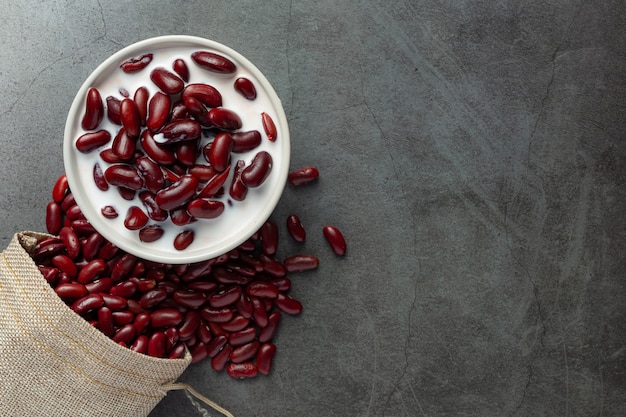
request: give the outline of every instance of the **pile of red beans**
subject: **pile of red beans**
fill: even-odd
[[[261,187],[272,171],[274,157],[265,150],[256,150],[264,139],[274,143],[278,138],[278,130],[271,115],[264,110],[257,115],[263,130],[241,130],[244,122],[235,109],[224,107],[222,93],[212,85],[202,82],[190,82],[189,65],[199,66],[207,75],[214,74],[224,79],[232,78],[231,88],[250,102],[257,98],[257,89],[250,79],[236,75],[237,65],[226,57],[209,51],[195,51],[189,58],[189,63],[181,58],[174,60],[169,67],[158,66],[150,70],[149,79],[158,89],[152,96],[145,85],[138,87],[132,96],[127,90],[121,90],[122,100],[110,95],[103,99],[98,88],[92,87],[87,91],[81,125],[85,132],[76,139],[75,148],[86,155],[96,151],[104,166],[97,162],[93,165],[93,178],[98,188],[104,192],[114,187],[125,200],[133,201],[137,195],[140,200],[121,213],[112,205],[101,207],[101,214],[108,219],[123,216],[126,229],[136,231],[141,242],[154,242],[164,235],[161,223],[169,219],[172,224],[181,228],[173,242],[174,248],[182,251],[192,243],[196,233],[192,224],[199,219],[215,219],[227,209],[220,197],[227,195],[231,200],[244,201],[250,189]],[[145,54],[125,61],[120,66],[122,72],[133,74],[144,70],[152,62],[153,54]],[[105,117],[115,128],[111,131],[101,126]],[[241,154],[255,152],[247,164]]]
[[[61,175],[54,185],[51,202],[47,205],[46,226],[51,237],[40,242],[32,255],[42,274],[61,299],[74,311],[115,342],[136,352],[160,358],[182,358],[188,349],[194,363],[209,359],[214,371],[223,371],[235,378],[247,378],[270,373],[276,347],[273,341],[283,314],[299,315],[303,305],[288,294],[292,284],[288,274],[315,269],[319,264],[318,257],[298,253],[280,261],[276,256],[279,240],[279,226],[270,219],[252,237],[235,249],[216,258],[190,264],[167,264],[144,260],[123,251],[105,239],[94,229],[76,204],[65,175]],[[335,226],[325,226],[322,232],[336,256],[343,256],[346,250],[345,238]],[[318,172],[313,166],[291,171],[288,179],[293,187],[305,184],[317,178]],[[292,214],[285,220],[288,233],[297,243],[306,240],[306,231],[297,215]]]

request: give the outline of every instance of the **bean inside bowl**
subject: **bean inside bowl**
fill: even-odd
[[[232,49],[211,40],[187,36],[166,36],[145,40],[124,48],[107,59],[88,77],[80,88],[69,111],[64,136],[64,164],[70,188],[84,216],[101,235],[127,252],[147,260],[170,263],[191,263],[216,257],[236,247],[253,235],[270,216],[282,194],[288,173],[290,153],[289,131],[283,107],[276,93],[264,75],[247,59]]]

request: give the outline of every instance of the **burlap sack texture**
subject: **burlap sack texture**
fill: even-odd
[[[37,242],[49,235],[32,232],[22,232],[15,235],[0,257],[0,415],[14,417],[82,417],[145,417],[166,394],[176,380],[191,363],[189,352],[182,360],[159,359],[136,353],[113,342],[65,305],[42,276],[29,254]]]

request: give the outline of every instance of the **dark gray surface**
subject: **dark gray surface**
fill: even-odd
[[[0,242],[3,248],[17,230],[44,230],[44,208],[54,181],[63,171],[61,147],[65,117],[75,93],[89,73],[110,54],[137,40],[163,34],[191,34],[222,42],[245,55],[265,73],[283,101],[289,119],[293,145],[292,167],[313,164],[322,172],[319,183],[302,189],[287,188],[274,217],[281,225],[291,211],[300,215],[310,234],[305,246],[284,245],[281,257],[301,250],[320,256],[322,263],[318,271],[295,277],[293,293],[306,307],[301,317],[284,319],[277,340],[278,351],[271,376],[241,382],[213,372],[208,363],[190,367],[181,379],[240,416],[626,416],[625,224],[626,136],[626,8],[623,1],[455,1],[331,1],[44,2],[30,1],[0,4],[2,48],[0,52],[0,127],[2,148],[0,214]],[[170,392],[150,417],[219,415],[214,411],[200,411],[183,392]],[[323,224],[339,225],[348,239],[348,256],[334,257],[320,235]]]

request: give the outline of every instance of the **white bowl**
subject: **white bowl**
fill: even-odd
[[[286,116],[280,100],[265,76],[247,59],[232,49],[214,41],[190,36],[162,36],[141,41],[124,48],[107,59],[88,77],[79,90],[69,111],[64,134],[64,164],[71,191],[87,220],[108,240],[127,252],[144,259],[159,262],[178,264],[202,261],[221,255],[238,246],[254,234],[269,217],[280,199],[288,174],[290,154],[290,140]],[[228,189],[220,199],[226,205],[223,214],[214,219],[199,219],[189,227],[195,230],[194,242],[184,250],[176,250],[173,245],[174,237],[186,228],[172,224],[169,219],[159,223],[166,231],[159,240],[149,243],[141,242],[136,231],[128,230],[124,225],[126,210],[131,204],[143,207],[137,196],[134,201],[123,200],[115,186],[104,192],[96,186],[92,174],[94,165],[97,161],[104,171],[108,165],[99,155],[100,151],[111,146],[112,142],[85,155],[76,149],[76,141],[85,131],[81,126],[87,92],[91,86],[99,90],[106,108],[106,97],[111,95],[121,99],[120,89],[125,89],[132,95],[139,86],[148,87],[151,96],[159,90],[149,77],[151,69],[161,66],[171,70],[175,58],[183,58],[190,70],[190,83],[201,82],[214,85],[223,95],[223,107],[236,111],[243,120],[242,131],[255,129],[262,133],[262,143],[258,148],[243,154],[233,154],[231,165],[243,158],[248,164],[258,151],[264,150],[272,154],[273,168],[265,181],[259,188],[250,188],[244,201],[236,201],[229,197]],[[190,57],[191,53],[199,50],[212,51],[228,58],[237,66],[236,73],[228,75],[211,73],[197,66]],[[126,74],[119,67],[124,60],[151,52],[154,58],[148,67],[137,73]],[[234,80],[241,76],[249,78],[257,89],[257,98],[252,101],[246,99],[233,89]],[[262,124],[261,112],[266,112],[273,118],[278,132],[276,142],[267,140]],[[114,219],[102,217],[101,208],[107,205],[113,205],[120,215]],[[114,138],[119,128],[110,122],[105,115],[100,127],[109,130]]]

